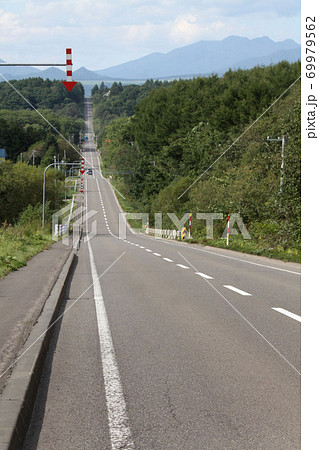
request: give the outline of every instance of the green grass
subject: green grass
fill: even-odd
[[[240,252],[250,254],[281,260],[287,262],[301,263],[301,248],[288,248],[286,249],[279,245],[271,246],[266,243],[261,243],[253,239],[249,240],[246,240],[238,236],[230,236],[229,245],[227,246],[226,239],[218,239],[208,240],[203,238],[187,240],[191,243],[199,243],[201,244],[219,248],[223,248]]]
[[[51,233],[47,228],[31,231],[30,228],[24,228],[19,225],[14,226],[2,226],[0,229],[0,278],[2,278],[10,272],[18,269],[26,264],[28,260],[38,253],[48,248],[53,242]]]
[[[0,227],[0,278],[2,278],[10,272],[18,269],[26,265],[27,261],[37,254],[44,250],[49,248],[52,243],[55,242],[52,238],[51,223],[52,212],[49,208],[48,202],[46,206],[45,216],[47,221],[45,227],[42,229],[42,204],[38,204],[34,206],[30,205],[21,213],[16,225],[4,224]]]
[[[137,213],[142,212],[144,211],[139,211],[133,204],[123,193],[124,192],[125,194],[125,188],[123,183],[121,179],[115,178],[110,179],[109,177],[109,179],[112,185],[115,190],[115,193],[120,204],[124,212],[131,213]],[[127,219],[128,222],[132,228],[140,229],[141,227],[141,220],[135,219]],[[106,177],[108,176],[104,174],[105,178]]]

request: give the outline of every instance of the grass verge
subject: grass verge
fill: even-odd
[[[201,237],[199,238],[187,239],[186,242],[200,244],[218,248],[222,248],[235,251],[276,259],[287,262],[301,263],[301,248],[285,248],[280,245],[271,245],[263,239],[254,239],[246,240],[239,236],[230,236],[229,246],[227,246],[225,239],[208,239]],[[115,191],[120,204],[124,212],[139,212],[130,200],[121,196]],[[121,180],[113,179],[112,178],[111,183],[118,191],[124,190],[124,186],[122,185]],[[128,220],[131,226],[137,228],[141,227],[140,221]]]
[[[26,264],[28,260],[38,253],[48,248],[53,242],[51,232],[47,229],[39,229],[32,231],[28,228],[24,228],[19,225],[13,226],[7,226],[5,225],[0,228],[0,278],[2,278],[10,272],[18,269]]]
[[[203,238],[187,240],[191,243],[197,243],[218,248],[223,248],[249,254],[257,255],[280,260],[286,262],[290,262],[301,263],[301,250],[298,248],[290,248],[286,249],[279,245],[272,247],[264,243],[260,243],[253,239],[249,240],[246,240],[238,236],[230,236],[229,245],[228,247],[225,239],[218,239],[208,240]]]

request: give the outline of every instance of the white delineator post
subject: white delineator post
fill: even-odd
[[[146,233],[147,234],[149,234],[149,218],[147,217]]]
[[[228,215],[227,230],[227,247],[229,244],[229,236],[230,232],[229,234],[230,222],[230,215]]]

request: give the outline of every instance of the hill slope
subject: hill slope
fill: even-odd
[[[276,63],[284,59],[293,62],[300,59],[300,45],[291,40],[287,40],[280,42],[275,42],[267,37],[258,38],[250,40],[244,37],[231,36],[221,41],[201,41],[191,45],[176,49],[166,54],[158,53],[154,53],[130,62],[104,69],[95,71],[100,75],[117,78],[139,79],[156,78],[161,78],[175,76],[216,73],[221,75],[230,68],[249,68],[256,65],[262,65],[266,63]]]
[[[131,203],[132,210],[151,213],[163,212],[163,229],[173,226],[166,213],[173,212],[180,218],[187,212],[193,212],[192,236],[207,243],[203,221],[196,220],[195,213],[199,212],[223,214],[224,219],[230,213],[239,213],[253,238],[248,242],[238,241],[236,245],[256,253],[298,260],[300,247],[300,63],[282,62],[276,65],[264,68],[259,67],[249,70],[228,71],[223,77],[201,77],[164,84],[153,91],[137,105],[133,118],[124,117],[109,123],[98,137],[105,170],[131,171],[126,175],[114,177],[118,188]],[[267,142],[267,136],[276,137],[284,134],[288,137],[285,154],[285,167],[283,184],[281,187],[281,142]],[[225,220],[214,222],[218,246],[225,226]],[[289,91],[265,114],[266,109],[290,86]],[[95,116],[98,110],[95,105]]]

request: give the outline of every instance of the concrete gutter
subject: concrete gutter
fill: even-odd
[[[77,258],[76,251],[79,246],[81,231],[77,240],[66,262],[63,267],[39,317],[30,334],[22,350],[0,399],[0,450],[17,450],[22,449],[23,444],[28,428],[32,413],[41,376],[45,358],[54,327],[53,324],[58,317],[60,307],[70,275]]]

